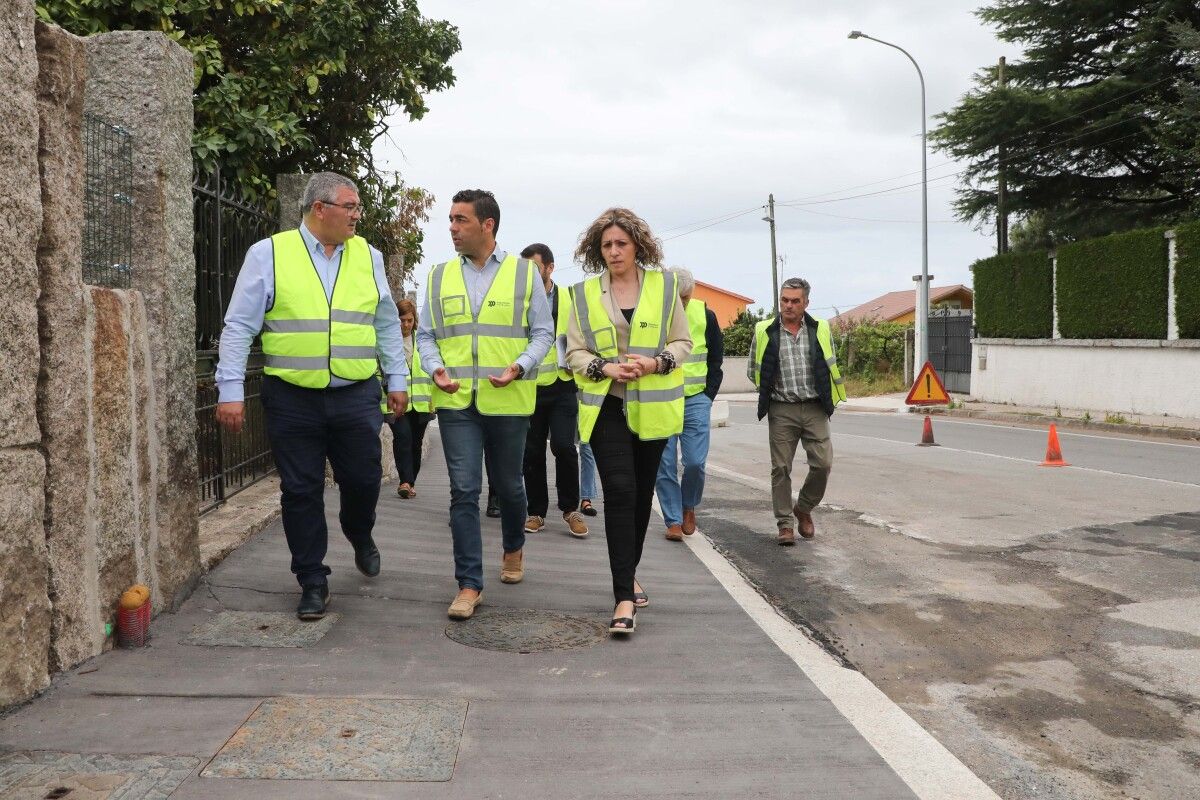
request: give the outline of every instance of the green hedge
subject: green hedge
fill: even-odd
[[[1162,227],[1134,231],[1063,245],[1057,249],[1057,296],[1059,332],[1064,339],[1165,339],[1167,334],[1168,244]]]
[[[1200,221],[1176,227],[1176,270],[1175,279],[1176,313],[1180,339],[1200,339]]]
[[[1051,338],[1053,325],[1052,294],[1052,265],[1047,251],[1001,254],[977,261],[972,268],[974,275],[974,319],[977,335],[981,337],[1022,338]]]

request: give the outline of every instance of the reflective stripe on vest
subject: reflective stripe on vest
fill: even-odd
[[[420,352],[415,348],[415,341],[408,384],[408,403],[407,410],[429,413],[430,409],[430,403],[432,379],[422,368],[420,362]]]
[[[465,409],[474,401],[481,414],[518,416],[532,414],[536,400],[536,375],[526,375],[502,388],[495,388],[486,378],[501,373],[526,350],[529,339],[528,313],[536,271],[528,260],[508,255],[499,268],[476,315],[472,309],[463,274],[464,267],[460,258],[435,266],[429,275],[427,299],[434,334],[447,375],[460,383],[457,393],[447,394],[431,383],[430,409]]]
[[[331,299],[326,294],[307,246],[298,228],[272,236],[275,284],[273,305],[264,316],[262,339],[266,373],[305,388],[326,388],[332,376],[353,381],[365,380],[376,373],[376,333],[373,322],[379,299],[369,247],[362,237],[353,237],[344,244]]]
[[[567,287],[555,285],[558,298],[558,312],[555,323],[555,340],[538,368],[536,380],[538,386],[547,386],[552,384],[557,380],[572,380],[571,370],[558,368],[558,342],[566,336],[571,307],[571,292]]]
[[[707,381],[707,353],[706,330],[707,326],[706,307],[702,300],[691,299],[685,307],[688,319],[689,331],[693,345],[688,358],[684,365],[684,396],[693,396],[704,391]]]
[[[651,374],[625,384],[625,415],[630,430],[643,440],[663,439],[682,432],[684,407],[683,370],[678,368],[667,375]],[[636,308],[630,323],[630,345],[627,351],[653,357],[664,351],[677,297],[675,274],[647,269]],[[601,296],[600,276],[596,276],[574,286],[574,307],[580,330],[589,350],[610,363],[618,362],[615,326],[609,317]],[[581,441],[588,443],[602,404],[611,386],[611,378],[595,381],[582,374],[574,373],[579,391],[579,432]]]
[[[830,373],[831,398],[834,406],[846,400],[844,384],[833,349],[831,331],[827,321],[823,319],[817,319],[817,340]],[[752,357],[752,364],[755,387],[761,386],[761,366],[767,343],[767,330],[775,319],[771,317],[756,324],[754,335],[754,345]]]

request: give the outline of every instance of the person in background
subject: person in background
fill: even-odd
[[[692,347],[687,320],[672,273],[651,268],[661,263],[661,245],[643,219],[627,209],[608,208],[581,236],[575,257],[591,277],[574,287],[574,305],[568,329],[567,359],[579,385],[579,439],[591,444],[605,493],[604,520],[616,606],[609,627],[610,632],[629,635],[636,629],[636,608],[650,602],[636,579],[650,516],[656,477],[666,440],[683,430],[683,366]]]
[[[591,499],[597,498],[596,473],[596,466],[593,453],[589,444],[582,442],[578,445],[580,472],[580,486],[581,492],[580,513],[592,517],[597,516],[597,511]]]
[[[393,434],[393,453],[399,480],[396,494],[403,499],[416,497],[415,483],[420,470],[424,437],[430,417],[430,396],[431,378],[421,369],[419,352],[415,348],[414,333],[417,317],[416,305],[406,298],[397,303],[409,373],[408,407],[404,414],[394,415],[389,424]]]
[[[695,509],[701,503],[705,477],[705,464],[709,449],[711,408],[722,381],[723,335],[715,315],[702,301],[691,298],[696,283],[691,272],[683,267],[674,267],[680,297],[685,309],[693,347],[684,368],[684,385],[685,405],[683,433],[679,436],[672,436],[666,443],[656,483],[656,491],[666,526],[666,539],[681,542],[684,535],[692,535],[696,529]],[[682,460],[682,481],[679,476],[678,462]]]
[[[746,373],[758,389],[758,418],[768,417],[773,510],[776,518],[778,545],[789,546],[796,544],[792,518],[797,518],[801,538],[812,539],[816,533],[811,513],[824,496],[833,461],[829,420],[837,404],[847,399],[836,361],[828,322],[808,315],[810,284],[802,278],[789,278],[783,282],[780,293],[780,315],[761,321],[755,326]],[[792,500],[791,468],[798,444],[804,444],[809,471],[796,500]]]
[[[549,349],[538,370],[536,403],[525,445],[523,472],[528,505],[528,518],[525,524],[525,533],[535,533],[545,529],[549,500],[547,484],[546,449],[548,439],[555,463],[555,483],[558,507],[571,535],[577,538],[587,538],[589,531],[578,509],[580,502],[579,466],[575,442],[578,412],[576,388],[572,373],[565,366],[566,334],[571,308],[571,295],[568,289],[553,282],[554,260],[550,248],[542,243],[533,243],[522,250],[521,255],[537,265],[541,281],[555,320],[555,345]]]

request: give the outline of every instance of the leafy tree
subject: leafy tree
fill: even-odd
[[[1200,4],[1187,0],[994,0],[976,12],[982,20],[996,27],[1001,40],[1022,44],[1024,57],[1006,66],[1006,87],[999,87],[997,67],[985,67],[976,77],[976,83],[930,136],[936,148],[968,163],[955,205],[959,216],[982,225],[995,218],[999,148],[1004,145],[1007,211],[1028,222],[1023,237],[1040,246],[1136,227],[1173,222],[1197,211],[1200,154],[1195,146],[1200,129],[1200,72],[1195,68],[1200,47]]]
[[[363,226],[385,253],[415,242],[411,236],[386,238],[385,212],[405,206],[405,193],[414,190],[375,168],[371,147],[388,133],[387,116],[401,111],[414,121],[426,113],[424,95],[453,86],[454,74],[447,62],[461,47],[456,28],[447,22],[423,18],[415,0],[383,0],[368,3],[338,0],[38,0],[38,16],[79,35],[118,30],[154,30],[163,32],[193,53],[195,76],[193,153],[202,170],[218,166],[251,196],[272,199],[274,174],[334,170],[360,179],[364,204],[374,210]]]
[[[745,309],[741,311],[732,323],[723,330],[723,348],[725,356],[738,357],[750,356],[750,345],[752,340],[755,325],[770,316],[761,308],[756,311]]]

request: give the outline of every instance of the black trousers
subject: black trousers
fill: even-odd
[[[604,520],[615,598],[617,602],[634,600],[634,580],[641,557],[650,517],[656,478],[666,440],[642,441],[628,427],[621,400],[609,394],[604,400],[590,440],[604,495]]]
[[[578,455],[574,444],[578,414],[577,393],[573,382],[557,381],[546,387],[539,387],[535,409],[531,417],[524,453],[523,470],[529,516],[546,517],[549,505],[546,450],[547,436],[554,457],[558,508],[563,513],[578,510],[580,500]]]
[[[413,410],[409,410],[389,423],[393,434],[393,454],[398,474],[399,483],[407,483],[414,487],[420,470],[423,441],[432,414]]]
[[[323,562],[327,551],[328,530],[324,509],[325,465],[328,458],[340,491],[340,522],[343,533],[351,543],[363,542],[372,535],[382,474],[379,432],[384,419],[379,404],[381,388],[375,377],[347,387],[318,390],[301,388],[273,376],[265,376],[261,396],[266,416],[266,428],[281,482],[282,519],[291,557],[291,569],[302,587],[325,584],[331,571]]]

